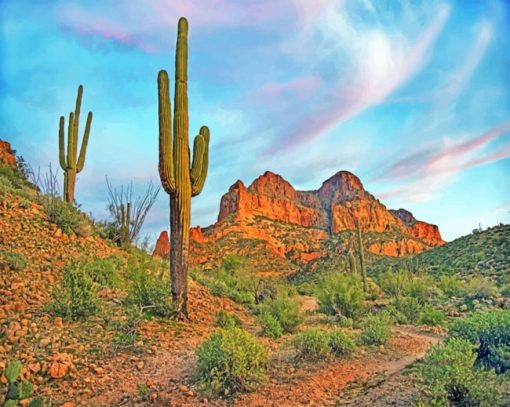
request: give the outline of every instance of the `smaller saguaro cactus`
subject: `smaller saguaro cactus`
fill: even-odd
[[[352,250],[349,249],[349,268],[351,273],[353,274],[357,274],[357,269],[356,260],[353,254]]]
[[[78,154],[78,143],[79,121],[83,90],[83,86],[79,85],[76,102],[75,111],[69,113],[68,131],[67,150],[65,144],[65,120],[64,116],[60,116],[59,129],[59,159],[60,165],[64,173],[64,200],[71,204],[74,204],[74,195],[77,175],[84,167],[86,152],[92,119],[92,112],[88,113],[86,124],[79,155]]]
[[[362,237],[361,228],[358,220],[355,221],[356,225],[357,237],[358,241],[359,257],[361,272],[361,274],[363,282],[363,288],[366,293],[367,289],[367,282],[366,267]]]

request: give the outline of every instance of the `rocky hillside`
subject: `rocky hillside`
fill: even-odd
[[[191,236],[194,246],[192,252],[197,263],[209,262],[218,253],[234,251],[252,256],[256,252],[264,252],[263,257],[282,258],[292,262],[306,262],[324,256],[328,251],[325,243],[340,232],[354,231],[358,220],[363,233],[371,236],[367,249],[375,254],[393,256],[420,253],[436,246],[444,244],[437,226],[415,219],[411,213],[403,209],[389,210],[377,199],[365,190],[359,178],[347,171],[340,171],[324,182],[319,189],[312,191],[298,191],[281,176],[268,171],[258,178],[248,187],[240,180],[236,181],[221,199],[218,220],[215,224],[203,229],[193,228]],[[168,253],[168,239],[165,231],[158,242],[156,254]],[[294,268],[288,264],[285,270]]]

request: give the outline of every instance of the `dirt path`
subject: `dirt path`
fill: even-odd
[[[324,362],[295,365],[292,359],[292,354],[283,350],[273,362],[269,382],[253,393],[241,394],[236,399],[211,401],[198,396],[192,380],[194,360],[193,350],[189,349],[173,355],[168,353],[160,355],[158,360],[153,360],[151,377],[156,377],[161,391],[152,405],[185,406],[265,406],[299,406],[303,405],[324,406],[342,405],[359,406],[410,405],[415,392],[410,380],[403,373],[405,368],[424,356],[428,348],[441,340],[441,336],[420,332],[414,327],[399,327],[394,329],[394,334],[388,347],[367,353],[362,351],[350,359],[332,359]],[[116,405],[139,405],[130,401],[126,400]]]

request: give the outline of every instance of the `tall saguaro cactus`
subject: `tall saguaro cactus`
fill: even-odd
[[[64,173],[64,200],[73,205],[76,180],[76,175],[83,170],[90,131],[92,119],[92,112],[88,113],[85,129],[79,156],[77,156],[78,148],[78,142],[79,120],[81,107],[81,103],[83,91],[83,86],[79,85],[74,114],[70,112],[69,116],[68,131],[67,150],[65,144],[65,120],[64,116],[60,116],[59,129],[59,159],[60,165]]]
[[[367,289],[367,281],[366,267],[362,237],[360,225],[358,220],[355,221],[356,225],[357,235],[358,240],[359,256],[361,272],[361,274],[363,282],[363,288],[366,293]]]
[[[187,302],[187,286],[189,235],[191,211],[191,198],[201,192],[205,182],[208,166],[209,129],[203,125],[194,140],[192,164],[190,168],[187,80],[187,64],[188,48],[187,44],[188,24],[186,18],[179,18],[178,27],[175,67],[174,119],[172,123],[168,73],[164,70],[160,71],[158,75],[159,129],[159,172],[163,188],[170,196],[170,224],[171,228],[170,245],[170,266],[172,297],[177,304],[178,316],[182,319],[188,319]]]

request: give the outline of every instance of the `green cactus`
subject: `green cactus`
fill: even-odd
[[[69,114],[68,132],[67,151],[65,145],[65,120],[64,116],[60,116],[59,129],[59,159],[60,165],[64,173],[64,200],[71,204],[74,204],[74,194],[77,174],[83,170],[90,131],[92,119],[92,112],[88,113],[85,129],[79,156],[77,156],[78,146],[79,116],[80,118],[81,103],[83,91],[83,86],[79,85],[76,102],[75,111]]]
[[[357,267],[355,258],[351,250],[349,248],[349,264],[350,272],[353,274],[357,274]]]
[[[24,400],[30,398],[33,393],[33,387],[32,383],[26,380],[18,381],[20,375],[22,370],[22,365],[20,361],[9,362],[5,369],[4,375],[7,380],[7,390],[3,405],[3,407],[11,407],[16,406],[18,401]],[[29,407],[37,407],[36,398],[29,405]]]
[[[356,225],[357,234],[359,253],[359,259],[360,263],[361,273],[363,284],[363,288],[366,293],[367,289],[367,280],[366,267],[362,237],[361,228],[358,220],[355,221]]]
[[[168,73],[163,70],[158,73],[159,127],[159,172],[163,188],[170,196],[170,222],[171,226],[170,249],[170,267],[172,295],[177,305],[178,318],[188,319],[187,304],[187,286],[189,235],[191,210],[191,198],[199,194],[202,190],[207,175],[208,165],[209,129],[203,125],[194,140],[192,164],[190,168],[190,160],[188,118],[187,73],[187,64],[188,48],[187,44],[188,24],[186,18],[179,18],[176,50],[175,73],[174,118],[172,123]],[[172,124],[174,138],[172,139]]]

